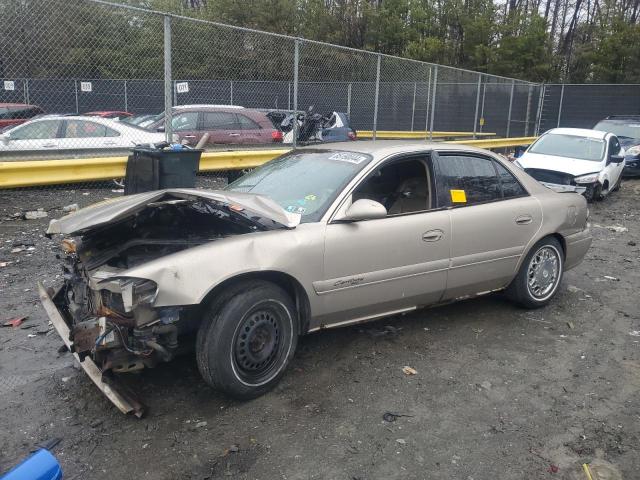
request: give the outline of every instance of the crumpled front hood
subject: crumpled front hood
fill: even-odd
[[[526,152],[521,157],[517,159],[518,163],[524,168],[542,169],[566,173],[575,176],[598,172],[603,168],[602,162],[574,159],[566,157],[538,154]]]
[[[151,203],[170,200],[209,200],[233,207],[230,212],[250,218],[256,216],[273,221],[279,227],[294,228],[299,224],[301,215],[287,212],[275,202],[267,197],[255,194],[221,191],[190,189],[166,189],[111,199],[88,206],[72,214],[51,221],[46,234],[80,234],[91,229],[107,225],[131,216],[142,210]]]

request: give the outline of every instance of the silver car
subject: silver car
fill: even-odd
[[[42,301],[59,333],[96,383],[122,411],[141,413],[141,406],[119,391],[116,383],[104,380],[113,373],[133,371],[168,361],[189,344],[189,333],[196,333],[195,348],[200,371],[206,383],[234,397],[249,398],[264,394],[278,382],[293,357],[300,334],[352,324],[503,290],[524,308],[545,306],[557,291],[564,271],[580,263],[591,243],[586,202],[581,194],[553,192],[491,152],[464,146],[377,141],[296,149],[256,169],[221,191],[181,189],[150,192],[102,202],[50,223],[48,234],[64,234],[65,282],[57,292],[40,289]]]

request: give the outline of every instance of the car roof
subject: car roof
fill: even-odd
[[[124,126],[131,129],[130,125],[119,121],[107,118],[96,116],[70,115],[58,115],[50,114],[48,115],[44,115],[40,117],[34,118],[33,121],[48,120],[64,120],[66,121],[71,120],[88,121],[105,125],[113,128],[120,126]]]
[[[456,144],[439,142],[426,142],[422,140],[378,140],[374,141],[344,142],[327,143],[305,146],[300,149],[319,150],[346,151],[371,154],[376,157],[384,157],[395,154],[420,152],[439,151],[457,151],[476,152],[486,154],[487,150],[460,144]],[[493,152],[487,152],[494,155]]]
[[[243,106],[234,105],[214,104],[188,104],[184,105],[177,105],[172,108],[176,109],[199,108],[225,109],[244,109]]]
[[[629,121],[639,121],[640,119],[640,115],[611,115],[602,120],[614,121],[623,123]]]
[[[609,133],[597,130],[588,129],[570,128],[555,128],[545,132],[545,136],[547,134],[569,135],[597,139],[604,139]]]

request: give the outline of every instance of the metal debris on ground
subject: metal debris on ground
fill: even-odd
[[[413,417],[413,415],[399,414],[401,413],[391,412],[388,411],[384,413],[382,417],[384,421],[391,423],[396,421],[398,418],[403,417]]]
[[[595,224],[593,225],[595,228],[599,228],[606,229],[613,232],[618,233],[623,233],[628,231],[628,228],[623,226],[615,225],[610,226]]]
[[[630,332],[629,331],[629,335],[636,337],[640,337],[640,330],[634,330]]]
[[[406,375],[415,375],[419,372],[413,368],[409,366],[404,366],[402,369],[403,373]]]
[[[42,209],[37,209],[39,210],[25,212],[24,217],[26,220],[30,220],[48,217],[48,213]]]
[[[76,203],[68,205],[62,208],[63,212],[68,212],[66,213],[73,212],[79,210],[79,205]]]
[[[619,281],[620,279],[616,277],[607,275],[604,275],[604,278],[608,280],[615,281]]]

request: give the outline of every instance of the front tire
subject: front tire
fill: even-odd
[[[203,379],[214,388],[230,396],[240,399],[249,399],[257,397],[272,389],[280,380],[293,356],[297,345],[298,333],[297,315],[293,301],[283,289],[272,283],[264,281],[249,281],[235,285],[220,295],[208,306],[205,318],[198,332],[196,346],[197,363]]]
[[[556,293],[562,278],[564,266],[564,253],[559,241],[553,237],[546,237],[535,244],[525,258],[515,278],[507,289],[506,293],[509,298],[525,308],[532,309],[543,307],[548,304]]]

